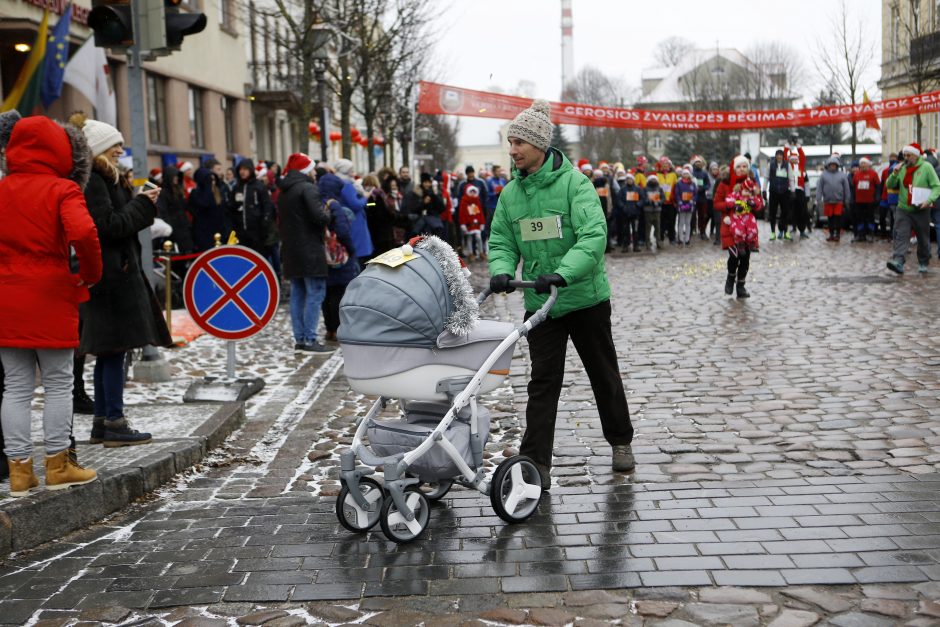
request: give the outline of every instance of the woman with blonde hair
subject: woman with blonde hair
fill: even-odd
[[[82,128],[94,158],[92,170],[85,194],[88,209],[96,226],[101,244],[103,271],[102,280],[91,289],[91,300],[83,306],[80,352],[96,355],[94,374],[94,418],[90,442],[114,447],[149,443],[152,435],[132,430],[125,416],[123,399],[125,355],[128,350],[145,346],[170,346],[172,342],[155,296],[142,268],[138,232],[153,224],[157,209],[155,204],[160,192],[159,188],[144,191],[134,196],[131,188],[118,169],[118,159],[123,152],[124,138],[117,129],[100,121],[86,120]]]

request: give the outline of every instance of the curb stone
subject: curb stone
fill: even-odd
[[[24,498],[0,500],[0,560],[13,552],[32,548],[78,530],[102,519],[168,482],[177,474],[190,468],[202,460],[210,450],[219,446],[235,430],[245,422],[244,403],[239,402],[220,405],[192,435],[193,441],[184,443],[176,450],[164,449],[133,462],[128,466],[100,471],[98,481],[60,491],[42,491]]]

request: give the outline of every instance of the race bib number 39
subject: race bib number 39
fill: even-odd
[[[548,217],[531,219],[520,219],[521,236],[523,241],[533,241],[551,239],[558,239],[562,237],[561,221],[561,216]]]

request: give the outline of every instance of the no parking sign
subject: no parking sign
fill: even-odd
[[[258,253],[248,248],[240,246],[222,246],[210,250],[197,258],[187,273],[184,285],[184,299],[186,308],[194,322],[211,335],[228,340],[246,339],[261,331],[270,321],[276,312],[279,301],[279,285],[276,275],[267,260]]]
[[[221,380],[208,376],[203,382],[194,382],[184,395],[184,400],[189,402],[209,400],[218,401],[243,400],[263,388],[264,381],[258,377],[237,379],[235,375],[236,355],[236,340],[246,339],[258,333],[271,321],[277,310],[280,298],[279,281],[268,261],[257,252],[243,246],[220,246],[204,253],[195,260],[186,275],[183,292],[186,309],[195,323],[209,334],[227,341],[226,378]]]

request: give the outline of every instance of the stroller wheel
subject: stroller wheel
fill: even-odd
[[[540,476],[537,468],[529,458],[524,456],[513,456],[503,461],[494,472],[490,488],[490,498],[493,509],[500,518],[509,523],[523,522],[536,511],[542,492]]]
[[[391,496],[386,496],[381,512],[380,521],[383,532],[389,540],[399,543],[406,543],[417,539],[424,531],[428,525],[430,512],[430,505],[426,495],[414,487],[409,487],[404,493],[407,506],[414,512],[414,518],[410,521],[399,511]]]
[[[353,498],[347,486],[344,485],[336,500],[336,514],[341,525],[348,530],[357,533],[368,531],[379,521],[384,493],[381,485],[375,479],[364,477],[359,480],[359,490],[370,506],[364,510]]]
[[[430,502],[436,502],[445,496],[449,491],[453,485],[453,481],[441,479],[435,482],[422,483],[421,490]]]

